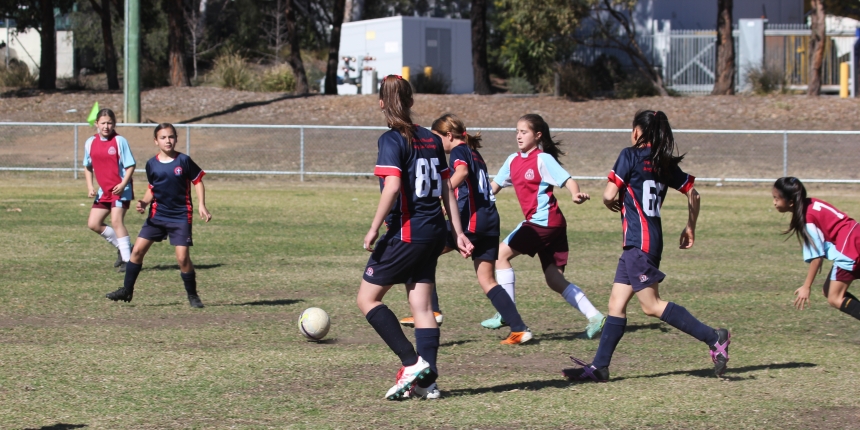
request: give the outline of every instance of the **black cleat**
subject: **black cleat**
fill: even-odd
[[[726,369],[729,358],[728,348],[730,343],[730,334],[728,330],[723,328],[715,330],[718,336],[718,340],[716,344],[709,347],[712,360],[714,363],[714,368],[715,376],[722,377]]]
[[[126,272],[126,270],[127,262],[121,262],[117,267],[116,265],[116,270],[118,273],[122,273]]]
[[[121,301],[128,302],[132,301],[133,295],[133,290],[126,290],[125,287],[122,287],[117,290],[113,292],[106,294],[106,298],[107,298],[113,301]]]
[[[566,368],[562,370],[562,374],[572,382],[584,381],[603,382],[607,382],[609,379],[609,372],[608,367],[597,368],[591,365],[573,357],[570,357],[574,363],[582,367]]]
[[[123,262],[121,254],[119,250],[117,250],[117,258],[114,263],[114,267],[119,267]]]
[[[189,294],[188,297],[189,303],[191,307],[196,308],[204,308],[204,305],[198,295],[194,294]]]

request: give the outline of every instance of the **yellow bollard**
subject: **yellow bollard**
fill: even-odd
[[[849,98],[849,86],[850,64],[847,62],[842,62],[840,65],[840,93],[839,91],[840,98]]]
[[[432,66],[425,66],[424,68],[424,72],[425,78],[430,79],[432,79],[432,73],[433,69]]]
[[[402,78],[408,81],[409,81],[410,77],[410,67],[408,66],[404,66],[403,65],[401,74]]]

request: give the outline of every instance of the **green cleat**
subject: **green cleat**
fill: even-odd
[[[504,327],[509,326],[503,319],[501,315],[497,312],[492,318],[482,321],[481,324],[484,328],[495,330]]]
[[[601,332],[605,322],[606,316],[601,313],[598,314],[589,319],[589,323],[586,328],[585,333],[586,338],[592,339],[596,336]]]

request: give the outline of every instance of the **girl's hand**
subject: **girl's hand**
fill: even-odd
[[[88,189],[88,197],[93,198],[96,196],[96,191],[94,190],[95,189],[91,187],[89,188]]]
[[[363,241],[363,247],[366,251],[371,252],[373,251],[373,245],[377,239],[379,234],[377,229],[370,229],[366,235]]]
[[[136,207],[137,212],[143,214],[145,210],[148,205],[144,200],[138,200]]]
[[[462,233],[457,236],[457,244],[459,253],[465,258],[471,256],[474,246],[470,241],[463,233]]]
[[[201,219],[206,220],[204,221],[208,223],[211,220],[212,216],[209,212],[204,205],[200,205],[198,209],[198,211],[201,217]]]
[[[692,247],[694,242],[694,231],[688,225],[682,232],[680,238],[680,244],[679,249],[688,249]]]
[[[802,286],[795,291],[794,294],[797,297],[794,301],[794,306],[799,310],[803,310],[804,308],[809,306],[810,287]]]
[[[120,195],[123,191],[125,187],[125,184],[121,183],[113,187],[111,191],[113,195]]]
[[[580,192],[580,193],[573,194],[572,197],[573,202],[577,204],[581,204],[590,199],[590,198],[589,194]]]
[[[620,212],[622,208],[623,205],[621,200],[619,199],[615,199],[611,200],[605,200],[604,203],[607,208],[613,212]]]

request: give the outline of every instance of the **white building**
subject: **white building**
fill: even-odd
[[[28,29],[22,32],[17,32],[14,27],[8,29],[0,26],[0,41],[8,44],[8,52],[11,59],[16,59],[26,64],[34,75],[38,74],[41,55],[41,41],[39,32],[34,29]],[[73,31],[56,31],[56,60],[57,68],[56,72],[57,78],[68,78],[74,76]],[[5,62],[5,51],[0,49],[0,61]]]

